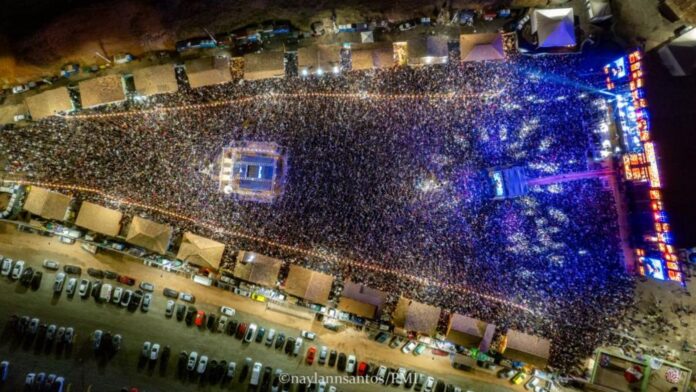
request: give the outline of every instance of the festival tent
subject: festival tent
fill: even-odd
[[[441,309],[437,307],[412,300],[401,296],[392,315],[392,321],[395,327],[400,328],[406,331],[413,331],[431,336],[435,335],[440,317]]]
[[[230,60],[229,56],[223,55],[218,55],[220,56],[199,58],[185,62],[185,67],[189,82],[190,88],[195,88],[219,84],[229,82],[233,79],[230,68]]]
[[[457,313],[455,313],[450,317],[447,334],[446,333],[447,340],[455,344],[472,347],[476,347],[482,340],[489,324],[483,321],[479,320]]]
[[[79,86],[82,108],[85,109],[123,101],[126,99],[122,78],[120,75],[114,74],[104,76],[86,80],[79,82]]]
[[[352,70],[377,69],[390,67],[394,65],[394,59],[393,46],[388,44],[386,45],[382,45],[357,48],[351,50],[351,56]]]
[[[75,109],[69,94],[67,87],[59,87],[54,89],[44,91],[40,93],[26,98],[25,102],[31,115],[33,120],[40,120],[62,112],[69,112]]]
[[[328,298],[330,293],[334,278],[333,276],[315,271],[295,265],[290,265],[288,275],[283,288],[285,292],[293,296],[304,299],[311,302],[324,305],[328,302]]]
[[[182,261],[190,262],[190,263],[214,269],[218,269],[225,249],[225,244],[200,236],[196,235],[190,232],[185,232],[176,257],[176,258]]]
[[[330,72],[340,65],[340,47],[333,45],[315,45],[308,47],[303,47],[298,49],[298,69],[301,75],[325,72]]]
[[[572,8],[560,8],[556,9],[535,9],[531,18],[531,32],[537,34],[538,42],[538,48],[571,47],[576,45],[574,26],[574,14]]]
[[[262,51],[264,52],[248,54],[244,56],[244,80],[258,80],[276,78],[283,78],[285,75],[285,54],[281,51]]]
[[[610,19],[612,16],[611,6],[610,5],[609,0],[585,0],[586,7],[588,11],[590,22],[595,23],[601,22]]]
[[[359,317],[370,319],[374,318],[377,308],[373,305],[349,298],[342,297],[339,302],[337,308],[341,311],[353,314]]]
[[[72,197],[37,186],[32,186],[26,199],[24,205],[25,210],[35,215],[40,216],[46,219],[64,221],[66,217],[72,198]]]
[[[460,35],[460,51],[461,61],[467,62],[472,61],[499,60],[505,59],[505,55],[503,39],[501,33],[483,33],[479,34],[464,34]]]
[[[505,354],[511,358],[521,360],[526,362],[539,364],[544,363],[548,360],[550,353],[551,343],[548,339],[524,333],[516,330],[510,329],[506,335],[506,347]]]
[[[173,65],[169,64],[164,64],[135,69],[132,73],[134,81],[135,89],[137,93],[143,96],[150,96],[158,94],[173,93],[178,90],[178,85]]]
[[[341,302],[345,299],[351,299],[363,303],[372,305],[375,307],[375,311],[379,311],[386,301],[388,295],[386,292],[372,288],[362,284],[353,282],[349,280],[345,280],[343,284],[343,289],[341,293]]]
[[[407,42],[408,64],[413,66],[437,64],[445,64],[448,60],[448,41],[447,37],[439,36],[427,36],[429,37],[410,40]]]
[[[362,43],[373,43],[374,41],[374,36],[373,31],[366,31],[360,33]]]
[[[673,76],[686,76],[692,74],[696,69],[696,27],[686,33],[674,39],[658,49],[658,53],[662,61],[665,66]]]
[[[136,216],[132,220],[126,238],[127,242],[160,254],[165,254],[169,246],[172,234],[172,228],[167,225],[159,223]]]
[[[266,287],[275,287],[282,264],[281,260],[273,258],[253,252],[245,251],[239,251],[233,272],[233,276],[239,279]]]
[[[120,229],[120,223],[122,218],[122,214],[120,211],[111,209],[86,201],[81,205],[75,224],[86,229],[102,234],[113,237],[118,236]]]

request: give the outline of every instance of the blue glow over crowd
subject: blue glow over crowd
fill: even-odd
[[[369,273],[331,259],[310,259],[254,242],[223,236],[165,216],[152,215],[153,219],[173,224],[179,232],[190,230],[226,241],[229,250],[251,249],[404,296],[508,327],[548,337],[554,342],[550,363],[567,370],[603,342],[631,304],[632,282],[623,270],[618,226],[612,193],[597,179],[530,187],[528,196],[495,201],[487,169],[514,166],[524,167],[531,178],[586,170],[589,144],[584,122],[598,109],[591,104],[598,94],[577,78],[580,59],[576,56],[549,57],[390,70],[227,84],[153,97],[145,101],[114,105],[80,114],[108,113],[210,102],[254,95],[258,98],[207,108],[85,118],[56,118],[0,133],[0,154],[9,157],[6,170],[26,178],[96,187],[115,195],[200,218],[289,245],[375,264],[396,273]],[[235,141],[274,142],[287,150],[289,169],[284,195],[272,204],[241,201],[219,192],[214,166],[222,148]],[[401,275],[419,276],[501,298],[535,310],[528,312],[477,296],[416,283]],[[373,97],[368,94],[422,94],[417,97]],[[316,93],[354,93],[358,95],[326,96]],[[452,94],[450,99],[429,94]]]

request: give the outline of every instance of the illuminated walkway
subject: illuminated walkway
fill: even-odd
[[[442,289],[479,297],[492,302],[509,306],[533,314],[538,314],[535,310],[523,305],[498,297],[478,292],[464,286],[434,281],[423,277],[406,274],[402,271],[393,270],[356,260],[333,255],[329,255],[311,250],[284,244],[237,230],[226,228],[210,221],[196,219],[191,216],[180,214],[160,207],[148,205],[138,201],[117,197],[97,188],[67,184],[49,182],[22,180],[6,180],[23,185],[31,185],[67,191],[73,191],[94,194],[117,203],[159,213],[169,217],[185,221],[221,234],[256,242],[285,251],[311,257],[322,260],[337,262],[356,268],[379,273],[395,275],[400,278],[405,278],[425,286],[435,286]]]

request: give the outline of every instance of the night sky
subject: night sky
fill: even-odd
[[[661,164],[664,188],[665,205],[671,219],[674,238],[679,247],[696,246],[696,97],[696,74],[689,77],[672,77],[662,64],[657,52],[653,51],[646,56],[647,76],[647,96],[652,122],[653,137],[656,141]]]

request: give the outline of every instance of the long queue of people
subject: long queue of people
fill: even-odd
[[[51,119],[0,134],[0,152],[9,159],[5,170],[27,178],[93,186],[111,194],[213,222],[277,242],[326,254],[327,258],[309,258],[259,243],[208,231],[194,224],[151,212],[158,221],[171,223],[179,233],[190,229],[227,242],[230,249],[253,249],[369,286],[493,322],[499,325],[549,337],[554,341],[551,363],[567,370],[599,345],[631,304],[632,283],[623,273],[616,215],[611,192],[595,179],[531,187],[527,196],[494,201],[488,168],[522,166],[531,178],[585,170],[589,145],[583,119],[597,107],[588,103],[597,96],[576,77],[580,61],[575,55],[545,58],[516,58],[505,61],[459,64],[414,69],[408,68],[227,84],[152,97],[143,102],[129,102],[80,113],[108,116]],[[223,147],[239,141],[271,141],[286,148],[290,167],[285,192],[280,199],[270,204],[236,200],[218,191],[215,166]],[[342,259],[352,259],[380,266],[386,273],[367,273]],[[447,284],[443,286],[408,279],[415,276]],[[191,109],[185,105],[230,101]],[[510,303],[490,301],[485,295],[503,298]],[[111,204],[94,194],[83,197]],[[519,304],[534,311],[526,312],[508,303]]]

